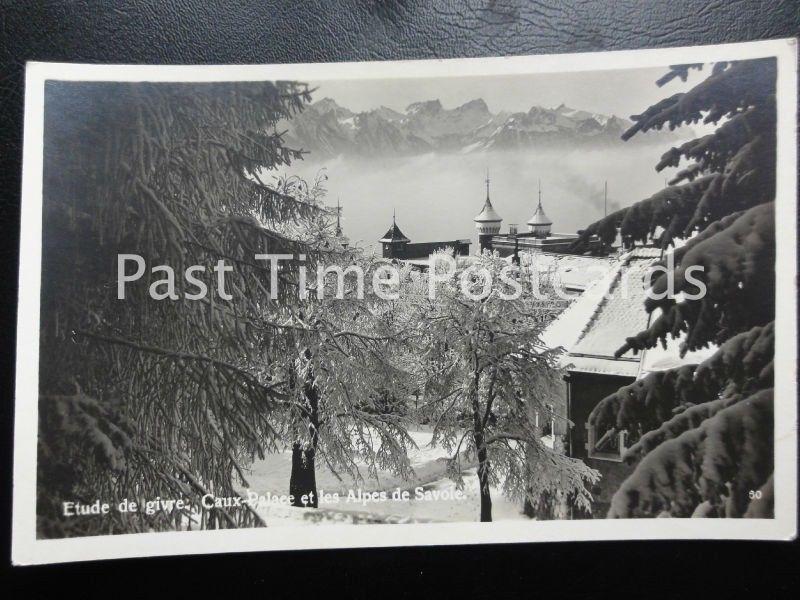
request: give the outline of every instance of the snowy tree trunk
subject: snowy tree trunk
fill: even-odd
[[[293,506],[318,508],[318,503],[315,474],[315,456],[317,448],[319,435],[319,391],[314,382],[313,373],[309,372],[306,377],[303,391],[306,402],[310,440],[308,446],[295,441],[292,448],[292,467],[290,477],[290,493]],[[310,360],[311,356],[310,350],[305,350],[305,359]]]
[[[492,503],[489,486],[489,472],[490,468],[487,451],[484,439],[484,432],[475,432],[474,439],[477,450],[478,462],[478,473],[480,496],[480,522],[492,522]]]
[[[470,393],[471,398],[473,425],[473,435],[478,461],[478,473],[480,500],[480,522],[492,522],[491,512],[492,506],[489,484],[489,477],[490,467],[485,436],[485,418],[482,413],[479,398],[481,371],[478,367],[477,357],[475,357],[474,369]],[[491,407],[487,406],[486,413],[487,418]]]
[[[526,495],[523,505],[523,514],[529,518],[536,518],[540,519],[545,518],[541,513],[542,504],[545,499],[542,496],[535,505],[533,499],[533,489],[530,485],[526,487]],[[533,433],[536,438],[541,437],[541,431],[537,411],[537,404],[531,402],[527,404],[527,409],[530,422],[534,424],[533,429]],[[526,442],[526,460],[528,469],[533,470],[533,464],[536,459],[536,455],[532,442]]]

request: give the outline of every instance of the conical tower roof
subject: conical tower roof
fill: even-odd
[[[548,218],[543,209],[540,200],[535,213],[527,223],[529,225],[552,225],[552,221]]]
[[[487,197],[484,205],[481,211],[474,219],[475,223],[490,222],[501,222],[502,220],[501,216],[497,213],[493,207],[489,198]]]
[[[544,211],[542,207],[541,196],[542,198],[541,189],[541,184],[539,181],[538,200],[538,205],[536,210],[534,214],[531,218],[527,223],[527,225],[532,226],[548,226],[552,225],[552,221],[548,218]]]
[[[489,194],[489,183],[488,172],[487,170],[486,189],[486,197],[484,205],[480,213],[474,218],[474,222],[479,223],[498,223],[502,221],[502,217],[496,212],[492,205]]]
[[[386,233],[379,241],[383,243],[400,242],[410,242],[410,239],[405,236],[398,227],[396,223],[395,217],[393,215],[393,224]]]

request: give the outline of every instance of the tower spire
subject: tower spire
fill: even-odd
[[[541,180],[539,177],[538,182],[538,206],[541,210]]]
[[[341,213],[342,209],[340,201],[340,197],[337,197],[336,214],[336,230],[335,235],[340,245],[346,249],[349,245],[349,240],[346,235],[344,235],[341,225]]]
[[[485,179],[486,185],[486,193],[487,203],[489,200],[490,196],[489,192],[490,180],[489,174],[489,170],[487,167],[486,172],[486,181]]]

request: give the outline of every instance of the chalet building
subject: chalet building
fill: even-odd
[[[614,432],[596,431],[588,425],[589,414],[602,399],[651,372],[699,362],[709,355],[714,349],[691,353],[684,357],[679,356],[676,343],[669,344],[668,350],[655,349],[635,354],[630,351],[618,357],[614,354],[626,339],[648,327],[650,316],[644,309],[646,274],[661,255],[661,249],[641,247],[620,256],[604,276],[597,280],[560,315],[543,334],[543,340],[550,347],[562,346],[567,352],[561,361],[566,373],[564,380],[564,401],[561,415],[573,423],[562,442],[566,455],[581,459],[602,474],[602,478],[592,492],[594,497],[592,517],[601,518],[606,515],[613,494],[633,469],[621,460],[629,444],[629,432]]]
[[[469,256],[470,240],[466,239],[435,242],[412,243],[402,232],[397,225],[394,214],[392,225],[386,233],[379,241],[382,245],[382,254],[383,258],[402,260],[426,260],[435,252],[449,248],[457,256]]]

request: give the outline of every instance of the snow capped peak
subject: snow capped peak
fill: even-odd
[[[398,121],[404,118],[403,114],[395,110],[384,105],[383,105],[373,111],[372,111],[389,121]]]
[[[336,109],[341,108],[336,102],[336,101],[329,97],[325,97],[311,104],[311,107],[315,108],[321,111],[335,110]]]
[[[434,151],[457,152],[474,152],[520,148],[545,142],[549,144],[596,144],[617,143],[621,134],[631,126],[631,122],[616,116],[609,116],[573,108],[562,103],[553,109],[534,104],[526,111],[492,113],[485,100],[479,97],[453,107],[445,107],[438,98],[411,103],[402,112],[386,106],[379,106],[363,111],[354,112],[338,104],[332,97],[325,97],[313,103],[290,121],[288,130],[293,144],[322,155],[361,154],[369,156],[411,154]]]
[[[436,99],[432,100],[411,103],[406,109],[406,113],[410,115],[423,113],[428,114],[434,114],[440,112],[443,108],[440,100]]]
[[[485,101],[481,98],[477,98],[469,101],[456,108],[455,110],[460,111],[476,111],[485,113],[489,113],[489,108]]]
[[[325,97],[318,101],[313,103],[307,108],[305,112],[310,115],[315,115],[319,118],[326,118],[328,119],[332,117],[340,121],[346,120],[353,117],[354,113],[336,103],[336,101],[329,97]]]
[[[555,113],[566,116],[571,116],[580,111],[567,106],[563,101],[558,107],[552,109]]]

